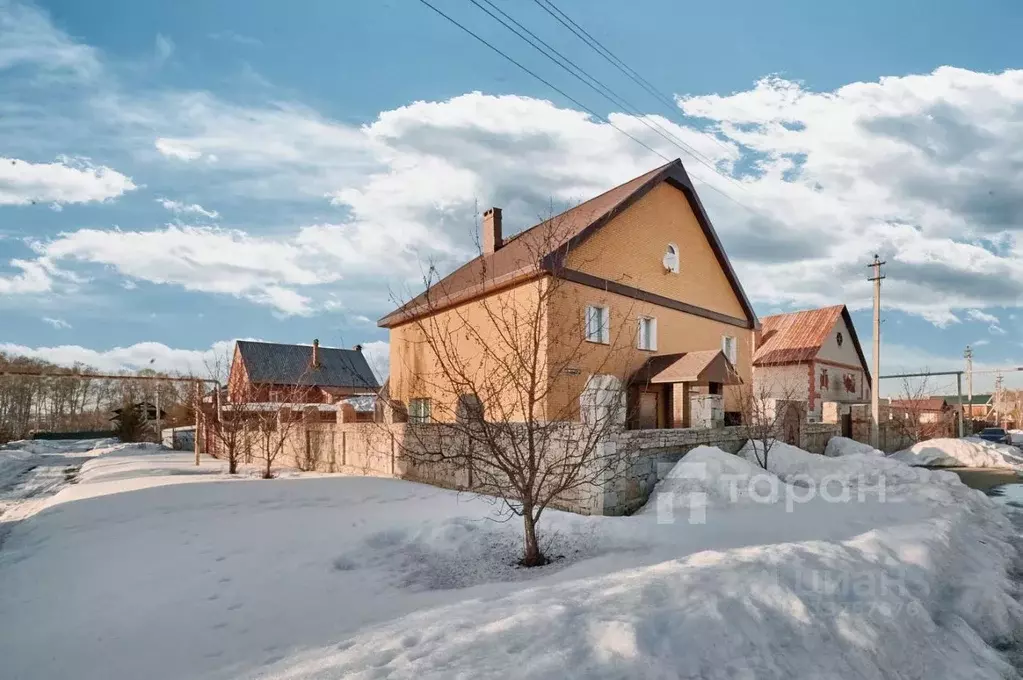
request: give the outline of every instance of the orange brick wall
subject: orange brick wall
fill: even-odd
[[[550,359],[552,370],[552,412],[560,412],[566,409],[578,409],[572,403],[582,389],[589,375],[596,371],[621,376],[630,376],[651,356],[681,352],[721,349],[723,335],[730,335],[737,339],[737,373],[746,384],[751,378],[753,331],[747,329],[639,301],[626,297],[569,282],[564,282],[559,284],[558,295],[552,299]],[[583,337],[585,308],[589,304],[605,305],[610,309],[612,347],[587,343],[589,351],[577,356],[575,361],[566,362],[564,352],[574,347],[573,338]],[[639,316],[651,316],[657,319],[657,352],[650,352],[636,349]],[[734,410],[738,407],[732,389],[725,388],[725,410]],[[575,369],[569,373],[554,370],[560,367]],[[608,361],[608,352],[613,353],[613,359]],[[559,343],[558,333],[565,334]]]
[[[741,319],[745,316],[741,305],[729,283],[683,192],[663,182],[580,245],[569,257],[567,267]],[[678,245],[681,265],[679,274],[665,272],[662,261],[669,243]]]

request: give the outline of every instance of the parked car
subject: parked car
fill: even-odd
[[[977,435],[981,438],[988,441],[1005,444],[1011,444],[1011,437],[1004,428],[994,427],[988,427],[990,428],[985,428]]]

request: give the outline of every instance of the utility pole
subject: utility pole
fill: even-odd
[[[886,262],[880,260],[879,256],[875,253],[873,263],[867,266],[872,268],[872,277],[867,280],[872,281],[874,285],[873,314],[873,353],[871,407],[872,418],[871,427],[871,443],[875,448],[879,448],[879,431],[880,415],[879,390],[880,362],[879,358],[880,348],[880,299],[881,281],[886,277],[881,272],[881,268]]]
[[[994,424],[998,425],[1002,424],[1002,414],[998,410],[998,405],[1002,403],[1002,373],[999,372],[998,374],[994,376]]]
[[[973,420],[972,416],[973,396],[973,392],[972,379],[973,371],[972,367],[973,351],[971,347],[967,345],[964,352],[964,357],[966,361],[967,387],[969,411],[970,415],[969,422],[969,430],[968,434],[972,434]]]

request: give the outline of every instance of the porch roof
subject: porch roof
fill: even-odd
[[[683,353],[678,353],[651,357],[634,375],[632,381],[657,384],[689,382],[694,383],[706,383],[713,382],[731,385],[742,383],[729,361],[720,350],[706,350]]]

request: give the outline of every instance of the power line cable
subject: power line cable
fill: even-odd
[[[741,189],[746,189],[731,177],[725,175],[719,171],[713,161],[702,154],[671,131],[666,129],[654,120],[650,120],[641,110],[596,78],[518,21],[488,0],[481,1],[505,18],[499,17],[475,0],[468,1],[504,26],[571,75],[605,98],[632,115],[640,122],[721,177],[734,184]],[[504,19],[510,21],[515,27],[509,25]],[[526,33],[528,37],[514,27]]]
[[[678,115],[678,108],[676,104],[670,97],[659,90],[644,77],[618,57],[599,41],[558,7],[550,0],[534,0],[535,3],[624,74],[657,99],[669,110],[675,115]],[[725,150],[731,151],[715,134],[706,135]]]
[[[459,22],[436,7],[426,0],[418,0],[424,5],[477,40],[525,72],[549,87],[576,105],[631,139],[667,162],[672,160],[622,129],[606,118],[568,94],[519,62]]]
[[[607,118],[584,104],[501,50],[426,0],[418,0],[424,5],[523,71],[530,75],[597,119],[603,122],[667,162],[671,162],[671,159],[615,124]],[[738,206],[756,215],[757,211],[747,206],[717,187],[702,178],[697,177],[707,187]]]

